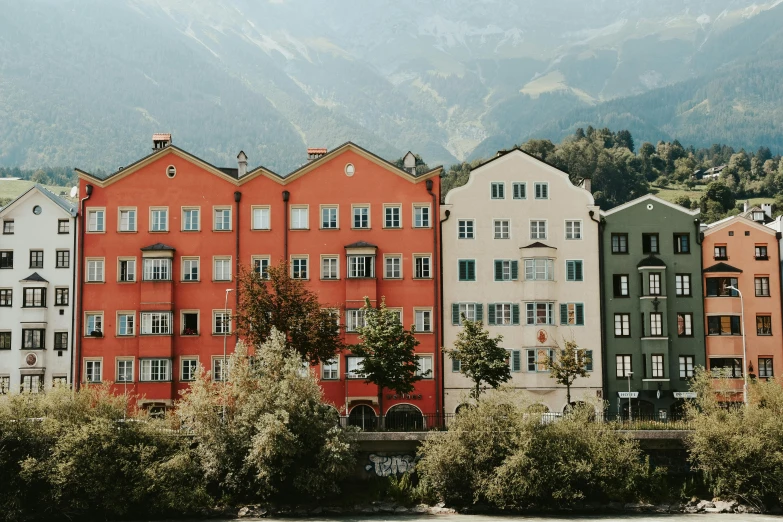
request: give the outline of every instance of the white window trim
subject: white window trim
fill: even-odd
[[[430,329],[425,331],[426,330],[416,330],[416,334],[432,334],[434,331],[434,323],[435,319],[433,315],[433,307],[414,307],[413,310],[414,326],[417,322],[417,316],[418,312],[429,312],[430,318]]]
[[[305,254],[303,255],[291,255],[289,259],[290,268],[290,272],[289,277],[293,278],[294,268],[294,259],[305,259],[307,268],[307,278],[296,278],[299,280],[304,280],[306,281],[312,279],[312,268],[311,264],[309,260],[309,254]]]
[[[351,205],[351,219],[350,228],[353,230],[368,230],[372,229],[371,207],[371,203],[359,203]],[[359,209],[362,208],[367,208],[367,227],[356,227],[354,219],[355,217],[354,213],[355,209]]]
[[[412,203],[412,228],[417,229],[428,229],[432,228],[433,224],[433,218],[431,206],[431,203],[422,202],[424,203]],[[416,210],[422,208],[428,208],[428,226],[416,226]]]
[[[172,359],[164,357],[144,357],[139,359],[138,370],[139,382],[153,382],[151,383],[160,382],[173,382],[173,368]],[[143,363],[149,361],[168,361],[168,372],[167,379],[142,379],[143,371]]]
[[[89,257],[85,258],[84,267],[84,280],[86,284],[105,283],[105,277],[106,267],[105,258],[99,257]],[[102,264],[101,277],[100,279],[92,280],[89,279],[89,262],[100,261]]]
[[[392,280],[402,280],[404,277],[404,270],[403,253],[390,253],[383,255],[383,264],[382,268],[383,272],[383,279]],[[400,277],[386,277],[386,258],[395,258],[399,259]]]
[[[456,236],[458,240],[472,240],[477,238],[477,228],[476,224],[477,220],[474,218],[465,217],[463,218],[458,218],[456,221]],[[473,237],[467,238],[469,237],[461,238],[460,235],[460,221],[468,221],[472,222],[473,226]]]
[[[506,193],[505,187],[506,183],[505,181],[491,181],[490,184],[490,198],[491,200],[495,200],[506,199],[505,197]],[[492,194],[494,185],[502,185],[503,187],[503,197],[494,197]]]
[[[270,231],[272,227],[271,226],[271,222],[272,214],[270,205],[252,205],[250,211],[250,217],[251,231]],[[254,220],[256,210],[267,210],[268,214],[268,228],[256,228],[255,225],[255,218]]]
[[[200,256],[182,256],[180,264],[180,282],[189,283],[195,283],[201,281],[202,271],[202,265],[200,261]],[[185,273],[185,261],[191,261],[195,260],[198,262],[198,278],[194,280],[190,279],[188,280],[184,279]]]
[[[340,213],[339,204],[320,204],[319,207],[319,230],[340,230]],[[324,209],[336,209],[336,227],[332,228],[323,226],[323,213]]]
[[[180,324],[179,333],[182,337],[184,330],[184,314],[196,314],[197,318],[197,334],[193,335],[187,335],[187,337],[192,337],[200,335],[202,330],[201,331],[200,310],[198,309],[180,309]]]
[[[509,240],[513,239],[513,235],[512,228],[513,230],[512,220],[509,218],[492,218],[491,223],[492,221],[492,238],[495,240]],[[508,238],[498,237],[495,236],[495,225],[497,221],[508,221]]]
[[[400,203],[384,203],[383,206],[383,215],[382,228],[395,230],[396,229],[402,229],[404,225],[403,221],[404,222],[402,209],[403,205]],[[399,212],[399,220],[400,222],[398,227],[390,227],[386,226],[386,208],[397,208]]]
[[[174,317],[172,311],[162,310],[149,310],[147,311],[141,311],[139,314],[139,326],[138,330],[139,336],[149,337],[150,336],[172,336],[174,333]],[[168,314],[169,318],[169,333],[143,333],[142,331],[144,323],[144,315],[148,314]]]
[[[115,335],[118,337],[125,338],[136,337],[138,331],[137,314],[135,310],[117,310],[115,316],[116,326],[115,331]],[[122,315],[133,315],[133,334],[120,334],[120,321],[118,317]]]
[[[528,231],[529,237],[531,241],[544,241],[549,239],[549,227],[547,219],[539,218],[531,218],[528,222]],[[538,237],[534,238],[532,234],[532,222],[544,222],[544,237],[542,238]]]
[[[83,374],[84,383],[90,384],[94,384],[103,383],[104,373],[103,357],[85,357],[83,360]],[[87,381],[87,362],[100,362],[100,379],[96,381]]]
[[[181,209],[181,228],[180,226],[182,232],[200,232],[201,230],[202,214],[200,206],[182,206]],[[198,220],[196,229],[184,229],[186,223],[185,216],[185,212],[189,210],[194,210],[198,211]]]
[[[233,232],[233,208],[229,205],[213,205],[212,220],[212,226],[213,232]],[[217,229],[217,211],[223,211],[228,209],[229,213],[229,229]]]
[[[86,207],[85,210],[86,219],[85,234],[105,234],[107,229],[107,218],[106,207]],[[103,230],[98,230],[92,231],[89,229],[90,213],[99,211],[103,211]]]
[[[115,363],[114,367],[115,373],[115,384],[127,384],[136,382],[136,367],[135,358],[131,356],[116,356],[115,359]],[[131,379],[126,381],[120,381],[118,377],[119,377],[119,361],[130,361],[132,365]]]
[[[179,382],[193,382],[196,378],[198,376],[200,364],[199,356],[195,355],[187,355],[183,356],[179,356],[178,366],[179,374]],[[196,366],[194,370],[193,377],[190,379],[185,379],[183,375],[183,363],[186,361],[196,361]]]
[[[319,269],[320,271],[320,279],[326,281],[337,281],[341,279],[340,260],[341,255],[335,254],[320,254],[320,260],[321,260]],[[323,267],[323,263],[324,259],[337,259],[336,269],[337,267],[337,278],[324,278]],[[310,268],[308,264],[308,273]]]
[[[581,219],[565,219],[563,223],[564,225],[564,236],[563,236],[566,241],[579,241],[584,239],[584,221]],[[580,238],[568,238],[568,222],[578,222],[579,226]]]
[[[88,324],[88,316],[101,316],[101,328],[100,332],[105,336],[104,320],[104,311],[86,311],[83,313],[82,334],[83,337],[93,338],[87,330],[86,328]]]
[[[320,376],[319,376],[321,380],[330,381],[339,381],[341,373],[341,365],[342,367],[341,361],[342,357],[335,355],[334,359],[331,360],[336,364],[337,373],[337,377],[333,377],[325,378],[324,375],[324,366],[326,363],[326,361],[322,361],[320,365],[321,366],[320,371]]]
[[[130,284],[135,283],[139,281],[139,265],[137,257],[125,256],[119,256],[117,259],[117,270],[116,279],[117,283],[124,284]],[[134,261],[134,279],[131,281],[124,281],[120,279],[121,271],[121,261]]]
[[[151,206],[149,209],[149,223],[148,232],[155,234],[162,233],[166,233],[170,231],[170,224],[171,218],[168,206]],[[166,211],[166,226],[164,230],[153,230],[153,211],[162,211],[164,210]],[[199,215],[199,219],[202,217]]]
[[[564,268],[564,282],[586,282],[585,271],[585,259],[566,259],[563,266]],[[577,262],[581,263],[582,271],[582,278],[578,279],[568,280],[568,262]]]
[[[267,268],[271,266],[271,256],[269,255],[251,255],[251,259],[250,260],[251,264],[251,268],[254,272],[255,270],[255,262],[257,261],[266,260],[267,262]]]
[[[412,263],[412,270],[413,278],[417,280],[430,280],[434,278],[433,274],[434,270],[433,263],[433,255],[430,253],[414,253],[411,255]],[[420,258],[429,258],[429,275],[425,277],[420,277],[416,276],[416,260]],[[385,265],[384,270],[385,272]]]
[[[213,336],[221,337],[234,335],[233,309],[225,309],[221,308],[219,309],[213,309],[211,316],[211,332]],[[220,333],[216,331],[216,320],[217,314],[223,314],[228,312],[229,316],[229,333]]]
[[[435,359],[435,355],[432,353],[417,353],[414,355],[418,358],[429,358],[430,361],[431,370],[427,376],[422,375],[422,380],[427,381],[434,379],[435,367],[434,369]],[[419,374],[417,370],[417,376]]]
[[[234,280],[233,256],[224,256],[218,255],[212,257],[212,282],[230,282]],[[216,279],[216,261],[221,260],[223,261],[228,260],[229,264],[230,277],[227,279]]]
[[[533,195],[535,200],[549,200],[549,194],[550,196],[549,187],[549,182],[543,181],[535,181],[533,186],[534,190],[534,194]],[[541,198],[537,197],[536,192],[536,186],[539,185],[545,185],[546,187],[547,197],[545,198]]]
[[[309,210],[309,204],[302,205],[291,205],[289,211],[289,230],[309,230],[310,228],[309,224],[311,218]],[[302,209],[306,210],[307,216],[307,221],[305,227],[298,228],[294,228],[293,224],[294,220],[293,221],[294,210],[300,210]]]
[[[137,207],[125,206],[117,207],[117,232],[121,234],[129,234],[138,232],[138,211]],[[135,212],[134,224],[134,228],[131,230],[121,230],[122,220],[122,211],[131,211]]]

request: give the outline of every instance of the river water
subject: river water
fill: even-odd
[[[257,519],[259,520],[279,522],[386,522],[503,522],[507,521],[542,522],[562,522],[575,520],[589,522],[746,522],[781,522],[783,517],[764,515],[732,514],[683,514],[661,515],[613,514],[609,515],[573,516],[554,516],[550,517],[528,516],[493,516],[471,515],[399,516],[336,516],[332,518],[281,518]],[[250,519],[236,519],[246,521]]]

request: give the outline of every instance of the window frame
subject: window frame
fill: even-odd
[[[457,220],[457,239],[475,239],[475,220],[471,218],[461,219]]]
[[[117,259],[117,283],[134,283],[138,281],[137,258],[135,257],[129,257],[119,256]],[[126,267],[125,273],[126,279],[123,279],[123,263],[127,264],[132,262],[133,267],[132,272],[132,278],[128,280],[127,275],[129,272]]]
[[[573,241],[582,240],[584,236],[583,231],[583,220],[579,219],[572,219],[568,220],[565,220],[564,224],[565,232],[565,240],[569,241]],[[569,227],[571,228],[570,233],[571,237],[569,237]]]
[[[198,373],[199,364],[199,360],[198,356],[180,356],[180,362],[179,366],[180,374],[180,382],[190,382],[195,381]],[[186,366],[187,366],[189,375],[186,376]],[[191,367],[191,363],[196,363]]]
[[[691,378],[694,376],[694,356],[690,355],[680,355],[678,358],[678,372],[679,378],[683,380]]]
[[[102,366],[103,358],[84,358],[84,379],[86,384],[98,384],[102,383]],[[95,378],[95,370],[97,366],[97,381]],[[90,378],[91,374],[93,378]]]
[[[426,253],[412,254],[413,270],[413,279],[421,280],[424,279],[433,279],[433,273],[432,254]]]
[[[675,297],[693,297],[692,290],[692,279],[691,274],[681,273],[677,273],[675,276]],[[686,285],[687,281],[687,293],[684,292]]]
[[[457,273],[459,282],[474,282],[477,280],[476,259],[458,259]],[[465,278],[462,277],[463,272],[462,267],[464,263],[465,267]],[[470,278],[470,267],[472,267],[473,274],[473,278]]]
[[[69,249],[57,249],[55,252],[55,256],[56,261],[55,266],[56,269],[69,269],[70,267],[71,253]]]
[[[335,281],[340,279],[340,271],[339,262],[340,256],[336,254],[321,254],[320,280],[329,281]],[[325,262],[329,260],[329,264],[334,266],[329,266],[330,275],[328,278],[325,269]],[[334,273],[333,278],[331,275],[332,267]]]
[[[172,382],[172,360],[169,358],[158,358],[146,357],[139,359],[139,382]],[[156,362],[161,366],[156,370],[160,374],[159,378],[153,378],[153,372],[152,363]],[[149,364],[149,368],[145,369],[145,363]]]
[[[383,222],[383,229],[400,229],[403,227],[402,210],[402,205],[398,203],[383,204],[384,213]],[[395,227],[394,223],[395,214],[396,212],[396,219],[398,223]],[[391,217],[392,225],[389,225],[389,218]],[[388,211],[392,211],[392,215],[390,216],[389,215]]]
[[[347,273],[346,276],[349,279],[372,279],[376,278],[376,270],[377,256],[374,254],[346,254]],[[369,266],[369,275],[367,274],[368,270]]]
[[[180,336],[191,337],[199,336],[201,334],[200,311],[199,309],[180,309],[180,325],[179,334]],[[188,315],[196,315],[196,327],[193,333],[186,333],[186,325],[185,316]]]
[[[402,254],[384,254],[384,263],[383,267],[384,279],[395,280],[399,280],[403,279],[403,258]],[[396,261],[396,268],[400,275],[394,276],[389,276],[388,267],[389,269],[389,261]]]
[[[612,285],[614,298],[621,298],[623,299],[630,298],[630,274],[613,274]],[[623,293],[623,279],[624,277],[625,293]]]
[[[665,361],[664,354],[657,353],[659,354],[651,354],[651,377],[654,379],[665,379]]]
[[[629,233],[611,233],[610,237],[610,241],[611,251],[612,255],[625,255],[629,254]]]
[[[773,357],[758,357],[757,364],[758,378],[763,379],[770,379],[774,378],[774,362]]]
[[[149,209],[149,222],[148,233],[166,233],[170,231],[169,206],[151,206]],[[158,218],[158,224],[155,219],[156,213],[162,213],[165,218],[165,227],[162,229],[155,227],[160,225]],[[158,214],[159,217],[162,214]]]
[[[115,383],[120,383],[125,384],[134,382],[135,378],[134,358],[130,357],[117,357],[115,360]],[[127,375],[127,369],[123,372],[121,372],[120,367],[120,363],[130,363],[130,374],[128,379],[122,379],[121,376],[123,375]]]
[[[716,314],[714,315],[707,315],[707,336],[741,336],[743,328],[740,314]],[[724,322],[723,318],[729,318],[729,333],[724,333]],[[718,319],[718,326],[720,330],[718,333],[713,333],[713,327],[714,319]],[[735,331],[735,325],[739,328]]]
[[[555,313],[555,301],[524,301],[525,318],[524,323],[527,326],[556,326],[558,323]],[[539,307],[543,305],[547,322],[539,322],[540,312]],[[531,312],[530,308],[532,304],[533,322],[530,322]],[[522,322],[520,318],[520,323]]]
[[[233,231],[233,208],[229,205],[217,205],[213,207],[213,232],[229,232]],[[226,225],[226,218],[225,213],[228,212],[228,228],[218,228]],[[220,224],[218,220],[219,213],[221,215]]]
[[[309,230],[309,205],[292,205],[289,210],[289,230]],[[301,225],[301,214],[304,213],[304,226],[298,226],[294,227],[295,223]],[[294,216],[297,215],[297,219],[295,221]]]
[[[339,211],[339,204],[321,204],[319,207],[319,213],[320,217],[319,228],[321,230],[340,230]],[[326,226],[332,224],[331,215],[330,214],[328,221],[324,218],[327,211],[331,214],[333,212],[334,216],[333,226]]]
[[[251,255],[251,267],[254,272],[258,274],[261,279],[265,280],[269,280],[270,278],[268,270],[271,265],[271,256],[267,255]]]
[[[565,282],[584,282],[584,260],[580,259],[566,259],[565,262]],[[569,264],[573,264],[573,278],[569,278]]]
[[[138,212],[137,207],[121,206],[117,208],[117,215],[118,219],[117,224],[117,232],[123,234],[134,233],[138,233]],[[123,229],[123,214],[128,214],[129,216],[127,229]],[[133,227],[130,226],[131,220]],[[132,219],[129,218],[132,214]]]
[[[554,281],[555,271],[555,267],[554,258],[538,257],[531,258],[523,258],[523,265],[525,273],[525,281]],[[539,273],[539,261],[544,261],[544,267],[545,277],[542,279],[537,277]],[[528,278],[528,261],[532,264],[531,272],[533,276],[532,278]]]
[[[756,314],[756,326],[757,336],[767,337],[773,335],[772,324],[772,315],[767,313],[761,314]]]
[[[501,181],[497,181],[493,182],[490,182],[490,200],[498,200],[505,199],[505,182]]]
[[[511,239],[511,219],[493,219],[493,239],[499,239],[503,240],[507,239]],[[504,225],[505,227],[505,237],[504,234]]]
[[[69,306],[70,300],[70,287],[55,287],[55,301],[54,306]]]
[[[85,233],[90,234],[106,234],[106,207],[85,207],[85,213],[87,217],[87,225],[85,228]],[[95,217],[95,228],[93,228],[93,214]]]
[[[631,313],[614,313],[614,337],[619,338],[631,338]],[[618,332],[618,319],[620,320],[619,325],[619,335]]]
[[[22,308],[47,308],[47,297],[48,289],[45,287],[22,287]],[[33,304],[28,304],[28,294],[32,294],[30,301]]]
[[[691,244],[690,239],[690,233],[673,233],[673,253],[679,255],[687,255],[691,253],[691,249],[690,248]],[[686,246],[687,246],[686,250],[682,250],[682,239],[685,238]]]
[[[116,313],[116,337],[136,337],[136,312],[132,310],[118,310]],[[130,328],[130,334],[127,328],[128,324],[126,318],[125,324],[125,333],[123,333],[122,326],[123,328],[122,319],[123,317],[127,318],[131,317]]]
[[[46,328],[22,328],[21,333],[21,350],[46,350]],[[28,334],[31,334],[29,338],[31,342],[29,347],[27,344],[28,338]]]
[[[309,255],[292,255],[290,258],[290,276],[292,279],[305,280],[310,280],[309,259]],[[304,267],[304,277],[301,277],[302,267]],[[301,276],[297,277],[297,272],[299,272]]]
[[[414,331],[418,334],[419,333],[433,333],[434,322],[433,313],[433,309],[430,307],[414,307],[414,323],[416,330]],[[428,321],[429,325],[428,329],[423,328],[419,330],[419,320],[421,314],[422,326],[426,326]]]
[[[168,282],[172,281],[173,275],[173,259],[169,257],[142,257],[142,282]],[[149,277],[157,274],[161,275],[165,275],[165,277]],[[155,266],[159,263],[159,266]]]
[[[58,219],[58,234],[70,234],[70,219]]]
[[[351,230],[369,230],[372,228],[371,211],[371,206],[369,203],[351,204]],[[363,223],[363,218],[366,217],[366,224]],[[357,217],[360,219],[357,227]],[[366,211],[366,216],[361,212],[362,211]]]
[[[3,222],[3,229],[2,234],[5,235],[13,235],[15,232],[15,220],[13,219],[4,219]]]
[[[201,279],[200,256],[182,256],[180,263],[181,266],[180,271],[180,281],[190,283],[199,282]],[[193,279],[193,266],[195,262],[196,273],[196,277]]]
[[[432,213],[431,204],[427,203],[413,203],[412,206],[412,221],[414,229],[428,229],[432,228]],[[418,217],[417,215],[417,211],[426,211],[422,216],[426,215],[426,224],[421,224],[417,224]],[[422,218],[422,223],[425,221]]]
[[[105,258],[86,258],[84,267],[85,271],[85,283],[105,283]],[[96,278],[90,278],[90,266],[95,262],[95,274]],[[100,268],[100,278],[97,278],[98,274],[98,268]]]
[[[171,336],[174,332],[174,323],[173,312],[169,311],[142,311],[139,315],[139,329],[138,327],[139,336],[147,337],[148,336]],[[146,326],[147,317],[149,317],[149,326],[151,331],[145,332]],[[157,327],[153,324],[156,318],[158,319],[158,324],[157,328],[161,331],[152,331]],[[166,321],[162,318],[167,317],[167,324],[163,325]],[[165,326],[167,331],[163,331]]]
[[[181,232],[201,232],[201,210],[200,206],[183,206],[181,209]],[[193,226],[192,219],[188,219],[189,213],[195,212],[196,218],[195,229]],[[191,228],[187,228],[189,224]]]
[[[233,268],[233,256],[213,256],[212,269],[212,282],[232,282],[234,277]],[[220,262],[223,267],[223,276],[225,276],[225,267],[228,266],[228,272],[227,277],[218,279],[218,262]]]
[[[645,232],[647,233],[642,233],[642,253],[647,255],[656,254],[660,255],[661,248],[660,237],[660,233]],[[653,248],[653,238],[655,244],[655,248]]]
[[[649,315],[650,332],[649,337],[664,337],[663,316],[663,312],[650,312]]]
[[[770,277],[767,275],[762,275],[760,276],[754,276],[754,287],[755,297],[770,297]],[[766,285],[766,293],[763,293],[765,288]],[[760,289],[762,293],[759,293]]]
[[[534,182],[534,198],[537,200],[549,200],[549,182]]]
[[[517,200],[523,200],[527,199],[527,182],[512,182],[512,199]],[[522,188],[519,192],[517,188]]]
[[[544,219],[529,219],[529,225],[530,241],[536,241],[547,240],[548,236],[548,220]],[[541,224],[543,224],[543,237],[541,234]],[[534,233],[534,224],[536,229]]]
[[[82,330],[83,337],[95,338],[102,337],[104,333],[103,326],[104,320],[104,315],[103,311],[84,311],[84,320]],[[88,329],[91,319],[94,326],[98,323],[100,324],[100,328]],[[93,336],[91,332],[99,332],[100,336]]]
[[[335,380],[339,380],[340,374],[340,357],[335,355],[335,358],[327,361],[321,361],[320,365],[321,365],[320,379],[330,381]]]
[[[678,337],[694,337],[693,329],[694,331],[693,312],[677,312],[677,333]],[[683,333],[680,332],[680,321],[681,317],[683,324]]]
[[[633,358],[632,354],[615,354],[615,366],[616,370],[615,375],[617,379],[627,379],[633,375]]]
[[[34,269],[44,269],[44,250],[40,249],[31,249],[29,252],[29,268]]]

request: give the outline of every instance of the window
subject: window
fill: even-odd
[[[754,277],[755,291],[755,296],[770,296],[769,283],[769,277],[765,276],[760,277]]]
[[[510,220],[494,220],[493,224],[494,228],[494,239],[510,239]]]
[[[46,307],[46,288],[23,288],[23,307]]]
[[[365,374],[361,372],[362,365],[363,361],[363,357],[350,356],[346,358],[347,364],[347,377],[355,379],[361,379],[365,378]]]
[[[55,288],[55,306],[69,306],[69,288]],[[1,295],[0,297],[0,303],[1,301]]]
[[[141,315],[141,334],[146,335],[170,335],[172,332],[171,312],[143,312]]]
[[[42,389],[43,384],[41,375],[21,375],[21,382],[20,393],[39,393]]]
[[[554,314],[554,303],[548,302],[528,302],[526,305],[526,325],[542,325],[546,324],[551,325],[555,325]]]
[[[565,221],[566,232],[566,236],[565,236],[567,240],[578,240],[582,239],[582,221],[578,220],[573,221]]]
[[[629,276],[621,274],[613,274],[613,291],[614,297],[629,297]]]
[[[137,230],[136,219],[136,209],[119,209],[119,232],[134,232]]]
[[[624,233],[611,233],[612,253],[615,254],[628,254],[628,234]]]
[[[292,278],[297,279],[308,279],[308,258],[293,258],[291,267],[292,273]]]
[[[422,205],[414,205],[414,228],[430,228],[430,207]]]
[[[631,355],[616,355],[616,378],[625,378],[631,375],[632,369],[632,364]]]
[[[494,260],[494,281],[503,281],[518,280],[518,261],[514,260]]]
[[[513,195],[513,199],[526,199],[526,183],[522,182],[512,182]]]
[[[226,258],[223,257],[219,258],[214,258],[213,263],[213,281],[230,281],[232,277],[231,269],[231,258]]]
[[[172,260],[167,258],[147,258],[143,260],[144,272],[144,281],[166,281],[171,280],[171,264]]]
[[[459,373],[461,369],[461,364],[460,360],[451,356],[452,358],[452,372],[455,373]]]
[[[432,332],[432,310],[415,310],[415,324],[416,332]]]
[[[199,311],[182,311],[182,330],[181,335],[188,336],[199,335]]]
[[[136,279],[136,259],[124,259],[120,258],[118,261],[118,280],[121,282],[134,282]]]
[[[458,273],[459,281],[476,281],[476,264],[475,260],[458,260]]]
[[[615,313],[614,316],[614,321],[615,337],[630,337],[630,314],[626,313]]]
[[[652,373],[652,378],[664,378],[664,356],[661,354],[651,355]]]
[[[171,361],[168,359],[140,359],[140,381],[154,381],[158,382],[171,380]]]
[[[3,223],[3,234],[5,235],[9,235],[14,234],[14,224],[15,224],[14,220],[4,220]]]
[[[199,281],[199,276],[200,258],[182,258],[182,281]]]
[[[548,183],[544,182],[535,183],[535,199],[548,199]]]
[[[98,360],[85,360],[85,378],[87,383],[100,383],[102,379],[102,361]]]
[[[583,281],[583,261],[579,260],[566,260],[566,281],[577,282]]]
[[[70,268],[70,251],[66,250],[57,250],[56,253],[56,268]]]
[[[59,220],[58,221],[58,234],[68,234],[69,232],[69,220],[67,219],[61,219]]]
[[[764,260],[768,259],[767,245],[756,245],[755,248],[755,258],[758,260]]]
[[[13,251],[0,251],[0,269],[13,269]]]
[[[30,250],[30,268],[43,268],[44,258],[44,254],[42,250]]]
[[[339,279],[338,264],[338,256],[329,256],[327,257],[322,257],[321,276],[322,279]]]
[[[4,332],[0,332],[0,349],[5,350],[9,350],[13,347],[11,346],[12,338],[12,334],[8,330]]]
[[[650,313],[650,336],[663,336],[662,319],[662,313],[658,312]]]
[[[505,184],[502,182],[491,182],[491,199],[505,199]]]
[[[544,240],[547,238],[546,225],[546,221],[542,220],[530,220],[530,236],[531,240]]]
[[[102,327],[103,313],[85,313],[86,322],[86,327],[84,331],[85,336],[93,336],[100,337],[102,333]]]
[[[0,306],[5,307],[12,307],[12,299],[13,293],[12,289],[0,289]]]
[[[164,232],[168,230],[168,209],[162,208],[164,209],[151,209],[151,222],[150,231],[155,232]]]
[[[476,303],[454,303],[452,306],[452,325],[460,325],[462,322],[463,315],[467,321],[479,321],[483,320],[483,305]]]
[[[228,372],[223,372],[224,366],[228,368],[230,364],[228,358],[215,357],[212,361],[212,381],[222,381],[228,376],[226,375]]]
[[[133,382],[134,371],[133,370],[133,360],[123,359],[119,359],[117,362],[116,378],[116,382],[120,383],[124,383]]]
[[[227,335],[231,333],[231,316],[230,312],[223,310],[225,311],[217,311],[213,312],[213,333],[221,335]]]
[[[578,326],[584,326],[584,303],[560,303],[560,321],[561,325]]]
[[[530,258],[524,260],[525,266],[525,280],[554,280],[554,263],[552,259],[544,258]]]
[[[694,373],[694,358],[691,356],[679,356],[679,375],[681,379],[693,377]]]
[[[433,379],[433,360],[432,356],[416,356],[417,368],[416,375],[421,377],[424,379]]]
[[[458,239],[475,239],[475,229],[474,220],[458,220]]]
[[[321,378],[324,380],[335,380],[339,378],[339,368],[337,360],[331,360],[329,361],[325,361],[321,363]]]
[[[536,373],[548,372],[546,361],[551,361],[554,355],[553,350],[548,348],[540,348],[536,349],[526,349],[525,352],[526,364],[527,372]],[[518,371],[521,369],[514,369],[515,365],[513,360],[516,350],[510,351],[511,359],[511,371]]]
[[[365,318],[363,309],[355,309],[353,310],[346,310],[346,330],[349,332],[356,332],[360,328],[365,327]]]
[[[731,286],[737,289],[738,279],[729,277],[719,277],[715,278],[706,278],[706,293],[707,297],[738,297],[739,295],[737,291],[729,288]]]
[[[402,310],[401,308],[399,309],[389,309],[390,312],[395,315],[397,321],[401,326],[402,324]]]
[[[22,329],[22,349],[28,350],[39,349],[45,349],[45,329]]]
[[[578,360],[584,364],[585,371],[589,372],[593,372],[593,361],[594,363],[593,354],[593,350],[584,350],[580,349],[577,353]]]
[[[105,232],[105,210],[88,210],[87,215],[88,213],[88,232]]]
[[[661,295],[661,273],[649,273],[648,276],[649,285],[648,289],[649,291],[648,295],[652,295],[654,296]]]
[[[710,366],[710,370],[713,376],[713,377],[717,377],[742,378],[743,374],[742,362],[742,358],[709,358]]]
[[[321,208],[321,229],[338,229],[338,207],[334,206],[325,206]]]
[[[488,323],[491,325],[519,325],[519,305],[504,303],[502,304],[489,304]]]
[[[52,388],[67,387],[68,387],[67,377],[63,375],[55,375],[53,376],[52,377]]]
[[[181,381],[191,381],[195,380],[197,374],[198,366],[198,359],[194,358],[181,358]]]
[[[678,329],[678,336],[683,337],[689,337],[693,336],[693,313],[677,313]]]
[[[349,255],[348,258],[349,271],[348,276],[350,278],[371,278],[375,277],[375,256],[370,255],[366,256],[362,255]]]
[[[655,254],[659,253],[659,235],[656,233],[642,233],[642,238],[643,254]]]
[[[768,336],[772,335],[771,316],[769,315],[757,315],[756,318],[757,331],[757,335],[762,336]]]
[[[741,335],[740,316],[730,316],[708,316],[708,335]]]
[[[758,374],[759,378],[773,378],[773,358],[758,358]]]
[[[402,259],[401,256],[385,256],[385,278],[390,279],[398,279],[402,277],[401,272],[401,263]]]
[[[714,259],[717,260],[728,260],[727,251],[727,247],[724,245],[716,245],[714,248]]]
[[[384,211],[385,216],[384,220],[384,224],[385,228],[401,228],[401,206],[385,206]]]
[[[291,207],[291,229],[309,229],[308,209],[307,207]]]
[[[184,208],[183,211],[183,231],[196,231],[200,230],[200,208]]]
[[[231,208],[219,208],[214,210],[214,230],[219,231],[230,231],[232,227],[231,220]]]
[[[118,314],[117,336],[133,336],[135,332],[134,326],[135,320],[135,313],[123,313]]]
[[[675,292],[677,296],[691,296],[691,278],[690,274],[675,274]]]
[[[673,235],[674,243],[674,254],[686,254],[690,253],[690,238],[689,234],[685,233],[678,233]]]
[[[427,255],[414,255],[414,278],[420,279],[431,278],[431,256]]]
[[[352,210],[353,212],[353,228],[360,229],[370,229],[370,208],[367,206],[354,206]]]

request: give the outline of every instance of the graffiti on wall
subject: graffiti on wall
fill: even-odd
[[[373,472],[378,476],[387,477],[393,475],[402,474],[408,471],[413,471],[415,467],[415,458],[411,455],[387,455],[369,454],[369,464],[365,465],[365,470],[369,472]]]

